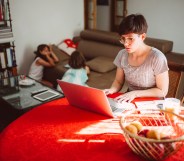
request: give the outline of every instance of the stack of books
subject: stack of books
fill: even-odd
[[[13,34],[11,28],[8,26],[1,26],[0,29],[0,43],[4,43],[13,41]]]

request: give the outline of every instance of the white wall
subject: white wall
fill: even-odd
[[[183,32],[184,26],[184,0],[127,0],[127,6],[128,14],[136,13],[140,13],[144,15],[146,18],[149,26],[148,31],[148,36],[150,37],[163,39],[172,40],[174,43],[173,47],[173,51],[183,53],[184,55],[184,40],[183,42],[184,36]],[[101,18],[97,18],[97,28],[101,30],[104,30],[109,31],[110,29],[110,23],[109,19],[110,11],[108,7],[109,6],[99,6],[97,9],[97,15]]]
[[[83,0],[10,0],[10,5],[13,22],[13,31],[15,39],[16,50],[16,54],[19,73],[27,73],[32,62],[34,58],[33,52],[40,43],[54,43],[56,44],[66,38],[71,38],[75,35],[78,35],[80,31],[84,28],[84,7]],[[149,24],[148,35],[150,37],[172,40],[174,43],[173,51],[178,52],[184,53],[183,35],[184,23],[184,0],[127,0],[128,14],[135,13],[140,13],[144,14]],[[103,18],[107,19],[104,17],[109,15],[109,13],[103,14]]]
[[[16,55],[18,67],[18,73],[27,73],[32,62],[35,56],[33,53],[36,49],[39,44],[44,43],[53,43],[57,44],[66,38],[71,38],[75,35],[78,35],[80,31],[84,28],[84,19],[83,0],[24,0],[10,0],[10,5],[13,27],[13,31],[15,39],[15,45]]]
[[[148,31],[148,36],[151,37],[165,39],[171,40],[174,42],[173,51],[177,52],[184,53],[184,4],[184,0],[127,0],[128,10],[128,14],[135,13],[142,13],[146,18],[149,26]]]

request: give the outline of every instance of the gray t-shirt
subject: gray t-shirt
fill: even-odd
[[[125,79],[128,85],[128,89],[129,91],[136,90],[142,90],[152,88],[156,86],[156,80],[155,76],[169,70],[166,57],[165,56],[162,52],[157,49],[152,47],[152,48],[145,61],[139,66],[132,66],[128,64],[128,54],[126,50],[124,49],[120,50],[114,61],[114,64],[118,67],[122,68],[124,71],[125,75]]]

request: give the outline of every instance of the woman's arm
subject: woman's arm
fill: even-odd
[[[116,74],[115,79],[112,84],[110,88],[111,89],[106,89],[104,90],[107,95],[110,94],[116,93],[116,92],[120,91],[124,83],[124,73],[123,69],[118,67],[116,71]]]
[[[116,97],[116,100],[120,102],[122,101],[126,101],[131,102],[134,98],[139,97],[165,97],[167,95],[169,86],[169,78],[168,71],[164,72],[156,76],[156,87],[154,88],[149,89],[145,90],[137,90],[129,92],[126,93],[118,97]]]

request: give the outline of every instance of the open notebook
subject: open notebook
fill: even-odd
[[[59,80],[57,80],[58,83],[68,101],[70,105],[84,109],[90,111],[94,112],[107,116],[112,117],[121,116],[123,111],[127,110],[131,109],[130,110],[135,108],[134,104],[125,102],[121,103],[119,103],[115,102],[112,98],[108,98],[105,94],[103,90],[98,89],[90,87],[83,86],[66,82]]]

